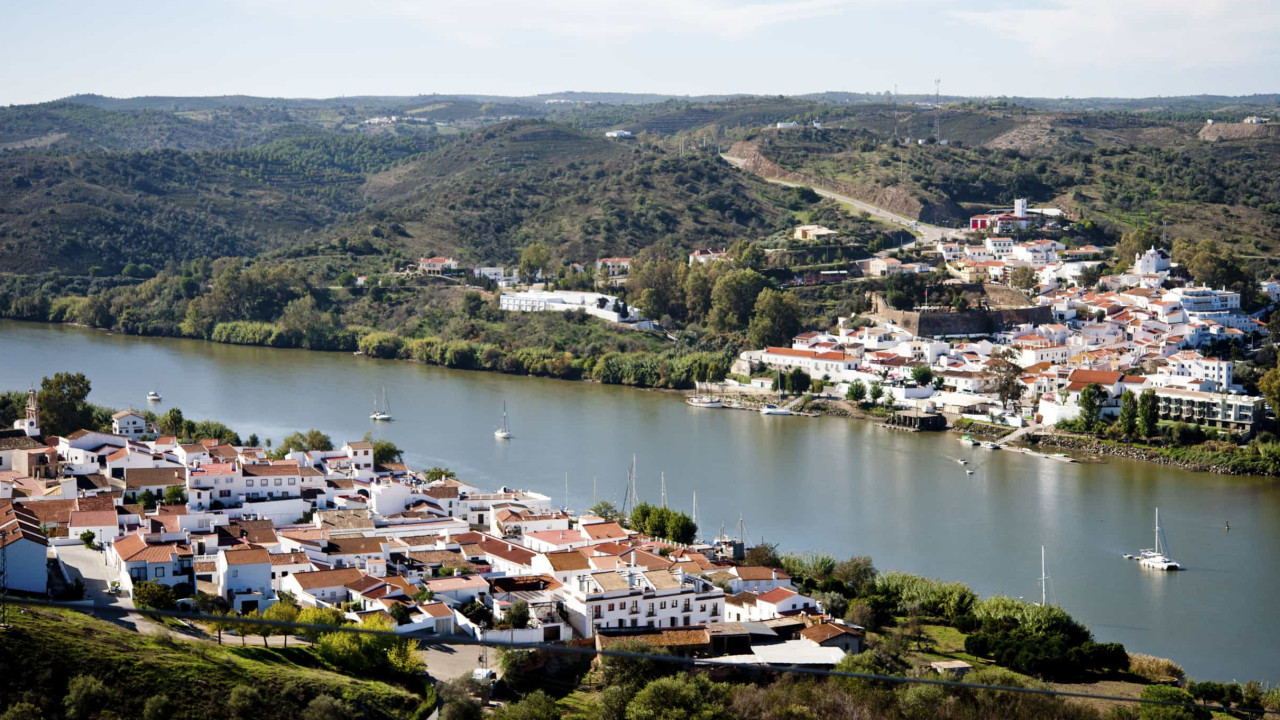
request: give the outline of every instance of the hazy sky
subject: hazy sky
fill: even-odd
[[[267,96],[322,97],[363,94],[480,93],[520,95],[567,90],[676,93],[799,93],[826,90],[928,92],[940,77],[944,94],[1059,96],[1142,96],[1188,94],[1245,94],[1280,91],[1280,2],[1273,0],[710,0],[117,0],[0,0],[0,104],[38,102],[85,91],[113,96],[246,94]]]

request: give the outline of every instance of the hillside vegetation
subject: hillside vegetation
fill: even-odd
[[[233,720],[268,720],[315,716],[307,711],[309,706],[330,708],[351,716],[392,720],[426,717],[434,700],[381,681],[351,677],[308,664],[294,663],[306,654],[220,647],[204,642],[138,634],[78,613],[32,609],[20,614],[10,610],[11,627],[0,633],[0,706],[12,708],[24,702],[34,707],[18,717],[69,718],[141,717],[226,718]]]

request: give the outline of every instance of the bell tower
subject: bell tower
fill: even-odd
[[[32,388],[28,393],[25,419],[14,422],[14,429],[21,429],[30,437],[34,437],[40,435],[39,424],[39,405],[37,400],[36,391]]]

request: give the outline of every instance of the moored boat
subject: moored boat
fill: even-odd
[[[705,396],[690,396],[686,398],[686,403],[693,407],[713,409],[723,408],[724,405],[721,399],[703,395]]]

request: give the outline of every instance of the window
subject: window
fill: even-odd
[[[296,483],[296,479],[294,478],[289,478],[288,481],[288,485],[292,486],[297,484]]]
[[[630,627],[634,628],[637,627],[637,622],[638,622],[636,618],[631,618],[630,623]]]
[[[254,479],[250,478],[246,480],[246,486],[249,487],[253,487],[254,485]]]
[[[154,578],[161,578],[165,577],[165,567],[156,567],[154,571]]]
[[[614,611],[615,607],[614,603],[609,603],[607,609],[607,610],[611,612]]]
[[[232,569],[231,574],[232,577],[238,577],[238,569]]]
[[[699,607],[699,612],[704,613],[706,612],[707,607],[705,603],[701,603]]]
[[[280,478],[276,478],[274,482],[275,486],[281,486],[282,484],[282,479]]]
[[[686,627],[690,626],[690,619],[687,615],[683,619],[683,625]]]
[[[665,600],[660,602],[660,609],[666,609],[667,607],[667,603]]]

